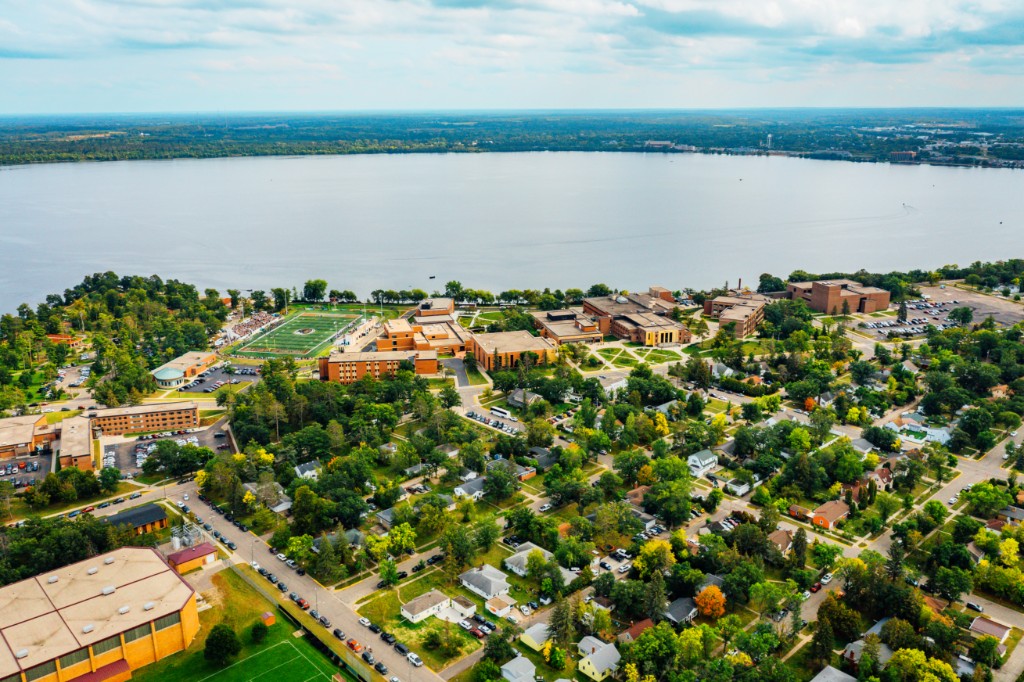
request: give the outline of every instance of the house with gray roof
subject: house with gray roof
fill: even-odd
[[[690,598],[679,598],[670,603],[665,612],[666,619],[676,625],[681,625],[685,623],[689,623],[697,614],[697,609],[694,600]]]
[[[525,656],[519,655],[501,666],[500,670],[503,678],[508,682],[533,682],[536,671],[535,665]]]
[[[460,483],[460,485],[454,488],[453,493],[457,497],[466,497],[474,500],[478,500],[482,498],[484,494],[484,485],[485,477],[479,477]]]
[[[618,666],[621,656],[615,644],[606,643],[594,637],[589,636],[583,638],[577,646],[581,657],[578,667],[579,672],[594,681],[599,682],[615,672]]]
[[[390,529],[393,523],[394,511],[394,507],[377,512],[376,517],[379,523],[386,529]]]
[[[294,470],[297,477],[306,480],[311,480],[316,481],[321,467],[320,461],[315,459],[311,461],[294,466]]]
[[[535,459],[537,463],[537,470],[544,471],[554,465],[558,460],[556,456],[547,448],[539,447],[531,447],[528,453],[528,457]]]
[[[510,587],[505,573],[487,563],[479,567],[470,569],[459,576],[460,583],[469,590],[488,600],[495,597],[508,594]]]
[[[856,682],[857,678],[839,670],[830,665],[828,665],[813,678],[810,682]]]
[[[691,473],[695,478],[699,478],[718,465],[718,457],[709,448],[690,455],[687,459],[687,463]]]
[[[552,561],[553,555],[551,552],[531,542],[526,542],[519,545],[516,549],[516,553],[504,560],[504,567],[510,571],[522,577],[527,577],[527,568],[528,558],[531,553],[535,551],[539,551],[547,561]],[[566,584],[570,583],[578,576],[564,567],[558,567]]]

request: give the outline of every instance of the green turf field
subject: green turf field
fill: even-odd
[[[333,337],[338,333],[348,328],[357,326],[361,320],[361,316],[356,314],[297,313],[290,316],[278,326],[242,343],[232,354],[245,357],[290,356],[293,357],[314,356],[329,348]]]
[[[295,641],[285,640],[229,666],[217,672],[202,678],[198,682],[328,682],[337,670],[320,654],[307,643],[300,639]]]

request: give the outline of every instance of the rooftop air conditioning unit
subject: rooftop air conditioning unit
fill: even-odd
[[[49,584],[53,584],[55,583],[59,580],[58,576],[50,576],[47,580],[48,585]]]
[[[92,624],[88,624],[84,626],[83,625],[82,632],[87,634],[93,631],[94,629],[94,625]]]
[[[29,654],[29,650],[27,649],[21,649],[16,652],[15,655],[17,659],[22,659],[26,658]]]
[[[151,610],[155,607],[155,603],[153,602],[146,602],[143,607],[145,611],[147,611]]]
[[[107,586],[103,588],[102,593],[104,595],[108,595],[113,594],[116,590],[117,589],[113,586]]]
[[[120,607],[118,611],[119,614],[123,615],[127,614],[130,610],[130,606],[126,605],[121,607]]]
[[[98,572],[98,568],[96,567],[91,567],[87,569],[87,574],[90,575],[94,575]]]
[[[113,557],[108,557],[104,560],[104,564],[107,565],[113,564],[115,560],[114,559]]]

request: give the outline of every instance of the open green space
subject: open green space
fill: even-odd
[[[361,315],[350,313],[335,314],[306,312],[300,311],[292,314],[277,326],[244,342],[237,348],[230,352],[235,355],[254,357],[281,357],[314,356],[329,349],[333,338],[340,332],[359,324]]]
[[[276,608],[233,570],[223,570],[212,578],[215,591],[206,594],[212,608],[200,612],[200,631],[186,650],[133,672],[133,679],[143,682],[159,682],[171,678],[202,682],[302,682],[329,681],[338,670],[305,639],[292,636],[294,628],[282,618],[269,628],[267,638],[260,644],[253,643],[248,632],[263,612],[277,613]],[[225,623],[237,633],[243,647],[238,659],[224,667],[212,665],[204,657],[205,640],[213,626]]]

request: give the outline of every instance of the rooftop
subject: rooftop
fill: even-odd
[[[178,565],[191,560],[211,554],[216,554],[217,550],[212,544],[204,542],[167,555],[167,559],[170,564]]]
[[[0,447],[31,444],[36,431],[37,423],[42,422],[41,427],[45,427],[45,415],[34,414],[0,419]]]
[[[363,352],[345,352],[335,349],[330,353],[329,362],[356,362],[389,361],[406,361],[413,362],[418,352],[413,350],[397,351]]]
[[[114,515],[105,518],[104,520],[114,526],[125,525],[130,525],[134,528],[139,527],[167,518],[166,512],[162,506],[150,503],[138,507],[126,510]]]
[[[151,404],[147,404],[103,409],[96,411],[96,417],[100,418],[109,417],[128,416],[133,415],[185,410],[196,409],[196,403],[189,401],[182,402]]]
[[[541,353],[555,350],[555,346],[548,340],[540,337],[536,337],[526,331],[511,331],[475,335],[474,339],[484,352],[488,354],[496,353],[510,353],[531,351]]]
[[[448,597],[442,593],[436,590],[430,590],[430,591],[411,600],[402,606],[403,611],[415,616],[448,601]]]
[[[91,453],[92,432],[89,419],[81,416],[76,416],[64,420],[61,424],[61,441],[60,446],[61,454],[73,456],[87,455]]]
[[[0,676],[5,677],[77,650],[137,626],[179,611],[192,596],[193,590],[174,572],[154,549],[126,547],[0,588]],[[17,659],[15,653],[27,649],[27,655]]]

